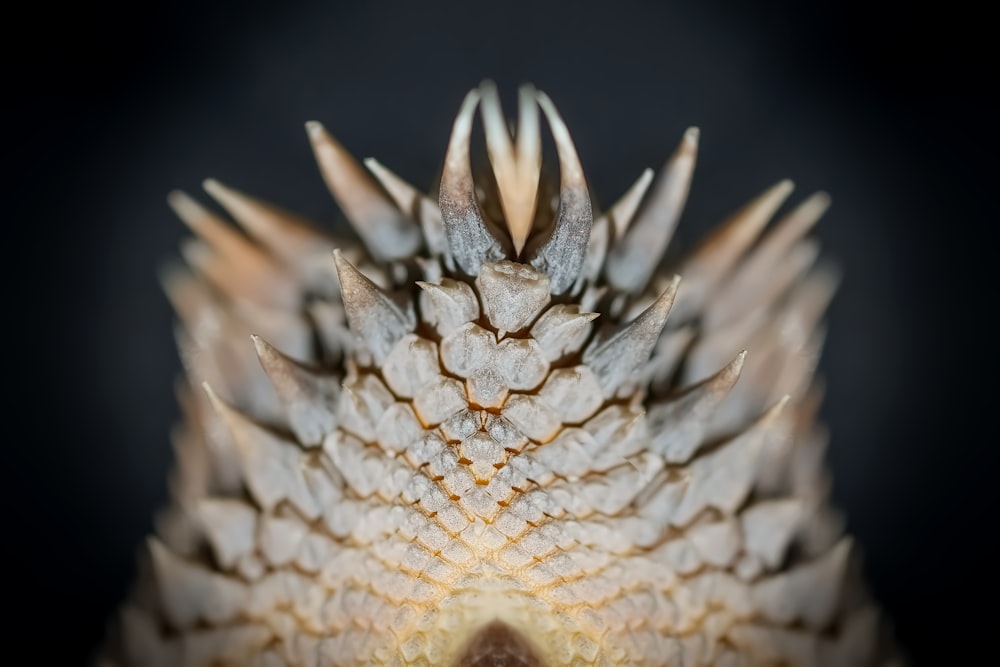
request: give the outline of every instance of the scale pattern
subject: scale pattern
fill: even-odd
[[[820,321],[836,281],[807,234],[827,206],[826,195],[816,193],[764,230],[791,192],[791,183],[781,182],[746,205],[673,268],[660,272],[661,258],[687,197],[699,134],[691,128],[657,178],[648,170],[614,207],[596,217],[573,143],[551,100],[529,86],[521,89],[516,137],[509,134],[494,86],[488,82],[468,95],[455,122],[436,203],[371,159],[362,167],[317,122],[306,125],[324,178],[363,243],[337,239],[282,210],[210,180],[204,187],[243,228],[243,233],[180,192],[169,202],[197,237],[182,248],[189,267],[170,270],[164,281],[181,320],[178,335],[187,374],[178,391],[187,416],[177,434],[173,497],[141,557],[141,573],[101,659],[101,665],[895,665],[878,612],[863,590],[852,543],[829,504],[822,458],[826,436],[814,420],[821,393],[813,374],[822,339]],[[475,109],[480,108],[493,173],[473,179],[468,147]],[[559,157],[558,195],[541,176],[540,110],[549,124]]]

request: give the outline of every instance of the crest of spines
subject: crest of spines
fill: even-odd
[[[448,143],[436,202],[371,158],[360,164],[316,121],[306,126],[323,178],[364,246],[344,242],[287,213],[210,179],[204,188],[243,227],[243,234],[181,192],[170,195],[170,205],[199,238],[184,245],[184,255],[194,274],[175,268],[165,281],[184,326],[179,335],[189,379],[205,391],[180,390],[188,421],[176,437],[179,468],[173,482],[174,506],[161,517],[161,539],[151,538],[151,557],[162,581],[178,575],[177,556],[197,558],[206,523],[239,521],[217,496],[240,496],[246,489],[266,510],[286,501],[309,521],[321,516],[311,476],[285,446],[287,432],[307,452],[318,448],[338,426],[335,406],[355,368],[381,369],[402,339],[431,328],[439,340],[465,323],[476,320],[501,340],[509,336],[532,338],[550,363],[571,357],[591,370],[600,403],[622,401],[645,409],[648,439],[641,445],[667,462],[659,477],[690,466],[724,474],[733,473],[732,448],[712,446],[752,438],[757,459],[722,488],[693,489],[677,515],[711,505],[731,512],[757,487],[763,499],[785,493],[794,499],[746,518],[774,543],[756,545],[767,565],[775,568],[797,528],[797,548],[806,554],[832,553],[843,568],[846,543],[831,551],[840,529],[825,503],[825,487],[803,488],[820,480],[822,443],[811,422],[819,394],[809,388],[820,339],[814,332],[836,282],[829,269],[812,269],[817,247],[804,237],[829,203],[824,193],[813,195],[763,233],[793,188],[787,180],[774,185],[730,218],[668,274],[658,269],[686,200],[697,155],[698,129],[690,128],[658,176],[647,169],[615,205],[595,214],[581,164],[566,126],[548,97],[528,86],[520,90],[515,137],[508,130],[495,86],[487,82],[463,100]],[[486,202],[471,169],[470,141],[479,108],[496,187],[496,202]],[[543,116],[556,145],[559,169],[558,200],[552,205],[539,199]],[[814,443],[789,463],[763,436],[778,425]],[[226,567],[250,568],[228,544],[215,551]],[[649,480],[634,502],[653,505],[664,486]],[[469,385],[469,401],[494,410],[498,399]],[[206,612],[184,608],[191,600],[165,600],[175,617]],[[749,362],[744,345],[762,360],[738,385]],[[249,328],[253,330],[252,345],[238,344]],[[791,397],[794,415],[780,417]],[[775,469],[761,472],[769,455]]]

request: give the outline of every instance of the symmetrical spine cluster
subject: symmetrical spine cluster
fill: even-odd
[[[360,166],[317,122],[306,125],[322,174],[363,244],[335,239],[289,214],[210,180],[204,186],[245,230],[244,234],[179,192],[169,202],[198,237],[183,248],[189,266],[165,277],[181,321],[179,337],[188,379],[179,390],[187,419],[176,435],[177,463],[170,505],[149,543],[143,572],[103,659],[105,665],[544,665],[887,665],[891,657],[880,639],[877,614],[852,567],[852,545],[827,502],[823,432],[814,421],[820,395],[812,375],[821,343],[819,321],[836,282],[806,235],[827,205],[825,194],[813,195],[764,231],[792,189],[783,181],[746,205],[668,273],[658,267],[686,200],[699,134],[692,128],[656,179],[648,169],[618,203],[596,216],[573,142],[550,98],[527,86],[521,89],[516,137],[509,133],[495,88],[489,82],[465,97],[448,146],[437,203],[370,159]],[[541,117],[547,121],[559,155],[558,196],[548,201],[541,175]],[[469,143],[477,107],[481,112],[492,171],[474,180]]]

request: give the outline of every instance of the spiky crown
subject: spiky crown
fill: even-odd
[[[288,214],[210,180],[205,187],[250,234],[245,237],[182,193],[170,196],[175,211],[201,237],[184,248],[194,273],[177,269],[166,283],[183,323],[180,340],[189,383],[208,392],[181,390],[187,421],[178,434],[174,500],[149,544],[152,568],[123,612],[119,641],[108,653],[107,664],[416,665],[883,665],[886,654],[876,641],[876,612],[847,568],[850,546],[826,500],[822,431],[813,422],[820,394],[811,380],[820,344],[818,322],[835,285],[830,271],[812,267],[817,246],[804,237],[828,204],[825,194],[814,195],[762,233],[792,189],[783,181],[746,205],[676,267],[683,280],[657,269],[683,207],[695,162],[698,132],[691,128],[656,180],[648,169],[618,203],[596,217],[573,142],[550,98],[528,87],[521,88],[516,139],[506,129],[495,86],[488,83],[465,97],[448,145],[437,204],[371,159],[365,171],[317,122],[307,127],[324,179],[365,246],[338,241]],[[478,105],[496,187],[495,207],[486,202],[470,170],[470,137]],[[559,197],[551,206],[539,198],[541,110],[559,153]]]

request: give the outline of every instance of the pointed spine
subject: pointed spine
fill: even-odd
[[[615,238],[619,239],[624,237],[654,177],[654,170],[647,168],[634,183],[609,210],[599,218],[608,219],[612,225]]]
[[[397,341],[412,330],[415,324],[412,311],[402,309],[382,290],[344,258],[340,250],[334,250],[335,263],[340,283],[342,297],[349,325],[364,345],[372,354],[376,363],[381,364]]]
[[[794,188],[792,181],[785,179],[776,184],[747,204],[709,235],[684,265],[688,271],[709,274],[714,278],[718,278],[732,267],[741,256],[757,238],[765,226],[788,197]]]
[[[465,98],[454,124],[447,152],[439,190],[439,203],[450,254],[460,270],[471,276],[478,276],[479,268],[483,263],[504,258],[505,252],[500,242],[489,230],[477,200],[471,171],[469,150],[473,116],[480,97],[479,92],[473,89]]]
[[[407,216],[392,204],[371,177],[343,146],[338,143],[319,122],[309,121],[306,126],[316,159],[328,188],[343,210],[347,218],[374,257],[381,261],[391,261],[407,258],[415,254],[421,244],[420,230]]]
[[[228,428],[237,447],[244,479],[253,497],[265,511],[271,511],[281,502],[287,500],[307,518],[311,520],[319,516],[320,510],[316,500],[311,494],[303,476],[302,451],[298,445],[273,433],[218,397],[207,383],[203,383],[203,388],[208,395],[212,406]]]
[[[432,255],[441,256],[447,253],[447,242],[440,210],[435,202],[373,158],[365,158],[364,164],[394,200],[400,210],[417,220],[421,227],[426,245]]]
[[[622,237],[644,196],[653,177],[653,170],[646,169],[633,186],[607,211],[596,219],[591,227],[590,236],[581,271],[573,290],[574,294],[579,293],[585,282],[595,282],[604,266],[607,255],[613,241]]]
[[[551,292],[556,295],[563,294],[571,289],[579,276],[590,239],[590,233],[593,222],[592,204],[578,156],[570,134],[554,105],[545,93],[537,93],[537,99],[549,123],[558,151],[560,166],[560,196],[558,212],[550,237],[537,250],[530,261],[532,266],[549,275]]]
[[[739,353],[736,358],[717,373],[699,384],[695,385],[673,400],[651,406],[648,412],[651,433],[655,434],[651,441],[650,448],[660,454],[669,463],[686,463],[703,442],[712,412],[734,387],[740,375],[747,354],[745,350]]]
[[[168,547],[155,537],[149,537],[147,544],[152,560],[165,615],[176,628],[187,628],[202,620],[214,623],[221,623],[235,618],[248,605],[250,593],[248,587],[237,580],[217,573],[174,554]]]
[[[206,179],[203,183],[204,190],[230,213],[243,228],[274,252],[274,254],[292,265],[331,246],[331,240],[312,225],[288,212],[250,196],[234,188],[225,185],[214,179]]]
[[[669,522],[678,527],[688,525],[705,507],[712,507],[726,514],[732,514],[748,496],[752,488],[765,439],[775,426],[790,397],[786,395],[735,436],[716,449],[694,459],[688,467],[687,487],[680,502],[673,512]]]
[[[277,306],[296,304],[301,288],[276,260],[234,227],[212,213],[182,191],[173,191],[168,196],[168,204],[185,225],[199,236],[208,247],[197,242],[187,242],[182,245],[182,252],[190,263],[212,281],[220,289],[231,297],[241,297]]]
[[[505,123],[496,86],[492,81],[486,81],[480,87],[482,98],[481,112],[485,131],[488,153],[497,183],[500,203],[516,254],[520,254],[531,231],[536,210],[541,161],[541,138],[536,93],[532,86],[523,86],[519,91],[519,108],[516,147],[512,141]]]
[[[235,261],[257,263],[261,258],[262,252],[234,228],[206,209],[183,191],[176,190],[169,193],[167,200],[170,207],[186,226],[222,255],[230,257]]]
[[[283,354],[261,337],[254,334],[252,338],[260,363],[271,381],[289,419],[289,423],[299,442],[307,446],[317,446],[336,427],[333,409],[338,394],[339,384],[335,378],[317,374]]]
[[[670,285],[653,304],[623,329],[607,340],[587,350],[583,356],[583,360],[593,371],[605,396],[611,397],[617,389],[639,366],[647,361],[654,348],[665,323],[675,297],[680,278],[675,276]]]
[[[680,145],[652,186],[651,192],[623,238],[617,241],[609,254],[606,272],[610,284],[618,290],[630,293],[640,292],[645,287],[661,259],[685,205],[696,160],[699,130],[692,127],[687,130]]]

